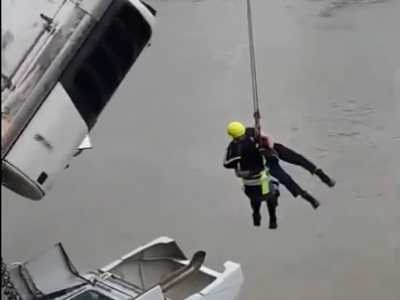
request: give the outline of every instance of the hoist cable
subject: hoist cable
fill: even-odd
[[[255,51],[253,29],[253,25],[251,4],[251,0],[246,0],[247,6],[248,35],[249,40],[250,64],[252,84],[253,102],[254,115],[255,124],[255,128],[258,134],[260,145],[262,144],[261,137],[261,123],[260,121],[261,117],[259,105],[258,90],[257,79],[256,66]],[[280,158],[274,149],[269,149],[271,157],[278,159]]]
[[[251,4],[251,0],[246,0],[247,4],[247,10],[248,32],[249,44],[250,60],[250,64],[252,84],[253,104],[255,124],[258,128],[256,129],[260,129],[260,114],[258,94],[257,75],[256,70],[255,49],[254,45],[253,26],[252,15]]]

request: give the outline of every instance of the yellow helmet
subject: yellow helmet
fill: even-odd
[[[244,135],[246,131],[246,130],[245,126],[242,123],[235,121],[231,122],[230,122],[227,127],[227,133],[233,138],[238,138]]]

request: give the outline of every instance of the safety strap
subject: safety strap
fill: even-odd
[[[242,183],[248,186],[257,186],[265,182],[270,180],[270,178],[268,170],[263,170],[258,176],[259,176],[258,178],[250,179],[244,178]]]
[[[270,189],[272,177],[270,176],[269,171],[268,169],[265,169],[258,175],[259,177],[255,179],[243,179],[243,184],[244,184],[243,188],[245,191],[245,187],[257,186],[261,187],[261,194],[264,195],[268,195],[271,191],[271,187]]]

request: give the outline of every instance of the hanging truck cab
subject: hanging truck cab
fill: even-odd
[[[2,22],[2,86],[2,133],[3,185],[21,196],[34,200],[41,200],[51,188],[59,175],[69,164],[72,159],[83,151],[92,147],[88,134],[96,124],[99,117],[126,75],[142,52],[149,45],[155,23],[155,10],[148,5],[138,0],[93,0],[69,1],[18,0],[13,10],[23,12],[18,21],[8,22],[6,17]]]

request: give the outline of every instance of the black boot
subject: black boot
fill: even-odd
[[[259,213],[253,213],[252,218],[253,216],[253,222],[254,226],[259,227],[261,224],[261,214]]]
[[[321,181],[331,188],[333,188],[335,186],[336,182],[335,180],[331,178],[321,169],[317,169],[315,172],[315,175],[319,177]]]
[[[316,209],[320,206],[320,202],[307,192],[305,191],[303,191],[301,195],[302,198],[311,204],[314,209]]]
[[[269,229],[273,229],[271,230],[277,229],[278,225],[277,222],[277,218],[276,211],[278,204],[278,199],[279,195],[277,194],[272,194],[270,198],[267,201],[267,205],[269,216]]]
[[[275,218],[276,219],[271,218],[269,222],[269,229],[273,230],[277,229],[278,225],[277,223],[277,219]]]

